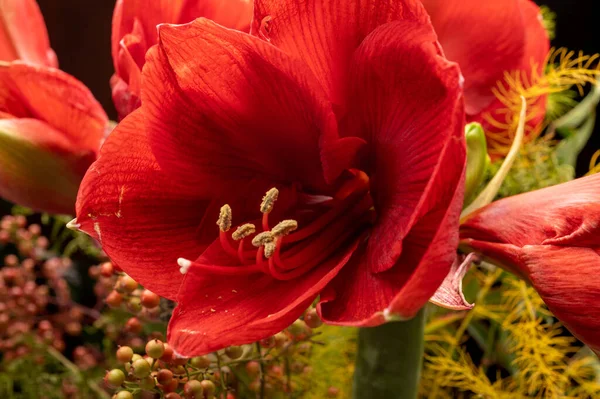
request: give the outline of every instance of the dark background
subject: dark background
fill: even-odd
[[[109,80],[113,70],[110,52],[111,17],[115,0],[38,0],[48,27],[51,43],[58,56],[61,69],[75,76],[88,86],[105,108],[112,120],[116,117],[110,95]],[[545,4],[558,14],[557,21],[556,38],[552,44],[557,47],[566,47],[572,50],[582,50],[588,54],[600,53],[600,0],[538,0],[537,4]],[[578,168],[579,174],[586,173],[590,157],[600,146],[600,121],[596,126],[592,139],[580,157]],[[499,0],[481,0],[485,1],[501,1]]]

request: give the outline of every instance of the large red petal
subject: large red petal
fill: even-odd
[[[600,253],[598,248],[569,248],[553,246],[527,246],[522,249],[521,254],[522,265],[530,282],[538,292],[552,313],[578,338],[597,352],[600,352],[600,336],[598,332],[600,328],[600,286],[597,279],[600,274]]]
[[[178,306],[173,313],[168,332],[168,341],[177,353],[187,357],[209,353],[227,346],[251,343],[279,332],[296,320],[331,279],[333,279],[347,262],[356,247],[356,242],[344,252],[340,252],[300,278],[288,281],[278,281],[269,276],[262,274],[247,276],[212,276],[197,270],[192,266],[187,273],[178,298]]]
[[[97,151],[105,135],[108,119],[103,109],[90,92],[83,84],[71,76],[57,69],[38,66],[15,61],[2,71],[3,78],[1,82],[10,84],[10,92],[5,92],[1,88],[0,104],[6,101],[10,109],[15,108],[10,103],[19,103],[22,112],[26,110],[26,114],[15,116],[35,118],[43,121],[64,134],[70,141],[83,150]]]
[[[599,244],[598,223],[600,216],[600,173],[566,183],[496,201],[468,216],[461,225],[461,239],[473,239],[492,242],[508,243],[518,246],[547,244],[560,245],[587,246]]]
[[[355,50],[366,36],[380,25],[397,20],[402,20],[427,23],[429,19],[419,0],[364,0],[356,1],[334,0],[294,1],[268,0],[256,0],[252,33],[267,40],[284,51],[303,60],[311,69],[333,102],[342,105],[346,103],[347,97],[345,91],[350,61]]]
[[[188,0],[182,10],[179,19],[179,23],[187,23],[199,17],[204,17],[226,27],[246,32],[250,30],[250,25],[253,15],[253,0],[206,0],[202,1],[194,0]]]
[[[180,257],[196,257],[214,238],[216,231],[208,230],[209,237],[201,235],[206,232],[199,228],[209,204],[190,195],[187,187],[179,185],[161,171],[152,154],[146,137],[143,117],[139,109],[121,122],[108,138],[101,150],[99,159],[90,167],[81,185],[77,205],[77,222],[80,228],[100,241],[104,250],[123,270],[149,289],[164,297],[175,299],[182,279],[176,260]]]
[[[52,67],[57,67],[58,63],[55,53],[50,47],[47,30],[43,17],[35,0],[0,0],[0,61],[9,61],[20,60],[36,64]]]
[[[422,0],[429,14],[445,54],[449,59],[458,63],[465,78],[465,93],[466,113],[471,114],[478,114],[495,99],[491,90],[498,80],[502,79],[505,71],[512,71],[519,67],[524,53],[525,39],[525,28],[520,7],[520,0],[490,1],[468,0]]]
[[[456,258],[456,250],[458,243],[458,220],[462,204],[463,191],[464,145],[463,140],[454,137],[443,151],[442,161],[433,173],[434,177],[430,184],[429,195],[419,209],[422,213],[417,222],[405,238],[402,254],[394,266],[389,270],[377,273],[370,270],[368,257],[364,246],[359,249],[349,263],[327,288],[322,295],[319,309],[326,322],[339,325],[368,326],[377,325],[392,318],[411,318],[430,299],[444,280]],[[374,239],[370,236],[369,245]]]
[[[324,132],[335,132],[336,121],[330,105],[302,63],[289,57],[274,47],[252,36],[224,28],[208,20],[199,19],[190,24],[177,26],[161,25],[160,30],[160,45],[150,50],[144,72],[144,86],[142,106],[146,116],[152,148],[161,167],[187,183],[201,195],[213,198],[240,191],[241,184],[257,177],[275,184],[295,182],[302,184],[303,190],[323,192],[326,188],[320,158],[319,140]]]
[[[449,62],[439,54],[439,49],[431,26],[404,21],[382,25],[366,38],[355,54],[351,74],[351,85],[347,117],[341,134],[363,138],[368,144],[369,155],[358,166],[369,174],[378,217],[370,239],[367,257],[371,271],[378,272],[387,270],[395,264],[402,252],[402,241],[422,216],[430,211],[427,204],[440,198],[440,193],[449,188],[454,189],[462,174],[465,161],[464,140],[464,121],[458,65]],[[428,220],[432,225],[431,240],[450,202],[440,202],[435,206],[442,211],[437,213],[438,220]],[[450,144],[455,152],[450,156],[445,150]],[[437,179],[436,172],[444,176]]]

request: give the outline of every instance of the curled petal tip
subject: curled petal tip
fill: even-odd
[[[467,255],[462,263],[455,262],[446,278],[430,300],[430,302],[438,306],[453,310],[469,310],[473,308],[474,304],[469,303],[464,296],[462,288],[462,281],[469,268],[472,263],[477,263],[480,261],[479,254],[471,253]]]
[[[72,219],[74,220],[69,221],[66,225],[67,228],[74,231],[80,231],[81,225],[82,224],[78,223],[77,218]]]

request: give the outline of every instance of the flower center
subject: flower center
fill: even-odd
[[[240,265],[232,266],[206,265],[200,261],[192,262],[184,258],[177,259],[181,272],[185,274],[192,266],[208,273],[223,275],[232,275],[264,273],[278,280],[290,280],[303,275],[323,262],[369,226],[374,220],[375,214],[372,200],[369,194],[369,179],[365,173],[357,171],[352,178],[342,185],[333,197],[325,197],[313,202],[309,205],[318,211],[318,216],[301,227],[296,220],[290,219],[280,221],[272,227],[270,216],[280,192],[274,187],[265,194],[260,209],[262,214],[261,231],[257,233],[256,225],[249,223],[242,224],[231,234],[232,218],[232,210],[228,204],[222,206],[217,224],[219,228],[219,241],[223,251],[238,259]],[[250,238],[253,248],[246,243]]]

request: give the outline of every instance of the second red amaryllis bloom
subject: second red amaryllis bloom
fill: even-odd
[[[551,311],[576,336],[598,353],[600,352],[600,285],[597,280],[600,273],[600,173],[567,183],[497,201],[468,216],[460,228],[461,244],[465,250],[478,252],[530,282],[536,289]]]
[[[319,313],[327,323],[370,327],[392,319],[411,317],[430,299],[447,274],[455,258],[458,241],[458,218],[462,205],[465,156],[463,103],[458,67],[442,56],[428,17],[419,1],[373,2],[368,5],[352,1],[303,2],[257,1],[255,15],[257,37],[224,28],[203,18],[182,26],[164,25],[159,28],[159,44],[149,52],[144,70],[141,108],[126,118],[109,137],[100,157],[85,177],[78,200],[77,226],[101,241],[104,249],[120,267],[154,292],[179,302],[169,325],[169,342],[179,354],[189,356],[206,353],[225,346],[251,342],[276,333],[292,323],[320,295]]]
[[[190,22],[199,17],[206,17],[226,27],[245,31],[249,30],[252,14],[252,0],[118,0],[115,7],[112,24],[112,53],[115,70],[115,74],[111,80],[114,103],[121,119],[140,106],[141,73],[145,60],[146,51],[157,43],[157,25],[164,23],[174,23],[178,24]]]
[[[503,81],[506,73],[518,74],[518,78],[526,85],[531,83],[532,76],[538,76],[543,72],[545,60],[551,47],[539,7],[532,0],[499,0],[489,1],[467,0],[422,0],[432,19],[432,23],[438,35],[445,54],[449,59],[458,63],[465,80],[465,107],[468,121],[480,122],[488,133],[505,131],[500,125],[512,123],[505,118],[512,116],[506,112],[507,105],[502,103],[494,94],[493,89],[497,87],[498,81]],[[529,104],[528,130],[536,128],[543,120],[545,113],[545,96]],[[512,139],[508,134],[506,136],[488,135],[489,143],[493,150],[499,145],[509,147]]]
[[[44,212],[73,214],[78,187],[84,174],[97,155],[108,126],[108,119],[101,106],[83,84],[71,76],[55,68],[57,59],[49,45],[45,24],[35,0],[0,0],[0,196],[13,202]]]

